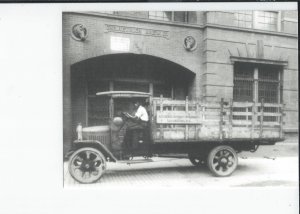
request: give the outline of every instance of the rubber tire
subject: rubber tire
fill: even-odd
[[[77,182],[86,184],[93,183],[94,183],[99,180],[104,173],[106,169],[106,160],[104,155],[98,150],[94,148],[90,147],[85,147],[77,150],[73,153],[69,159],[69,163],[68,168],[69,172],[73,179],[75,179]],[[90,180],[85,180],[87,181],[77,179],[77,178],[74,173],[72,169],[72,165],[71,165],[73,162],[73,160],[80,152],[87,150],[94,152],[98,154],[102,160],[104,167],[101,173],[94,179]]]
[[[225,145],[221,145],[223,146],[218,146],[213,148],[209,153],[207,160],[207,165],[209,169],[212,173],[214,176],[221,177],[225,177],[229,176],[234,172],[237,167],[238,163],[238,157],[235,151],[232,147]],[[218,170],[214,169],[213,165],[213,161],[216,154],[222,150],[226,150],[230,152],[234,159],[234,162],[232,168],[226,173],[219,173]]]

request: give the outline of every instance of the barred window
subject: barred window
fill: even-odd
[[[261,29],[263,30],[267,30],[276,31],[277,29],[277,19],[278,14],[277,12],[267,11],[258,11],[256,12],[255,21],[255,28]]]
[[[279,78],[279,69],[275,67],[267,66],[261,66],[258,75],[258,100],[264,99],[265,102],[270,103],[276,103],[278,102],[278,98],[280,91],[279,87],[280,83]]]
[[[247,101],[252,102],[254,97],[253,94],[254,74],[254,67],[249,64],[241,63],[243,64],[237,63],[236,63],[234,67],[234,82],[233,97],[234,101],[238,101],[243,102]]]
[[[235,26],[247,28],[252,28],[253,19],[253,15],[252,13],[254,12],[250,11],[239,11],[234,14],[234,22]]]
[[[236,101],[243,102],[247,101],[251,102],[254,100],[259,103],[263,98],[265,103],[277,103],[282,102],[282,84],[280,78],[282,68],[278,66],[266,65],[257,65],[249,63],[236,63],[234,66],[234,77],[233,100]],[[255,86],[255,82],[257,82],[257,86]]]

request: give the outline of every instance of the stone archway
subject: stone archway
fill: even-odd
[[[95,96],[96,92],[114,90],[126,90],[148,92],[152,93],[156,97],[162,96],[171,99],[184,99],[189,93],[189,87],[192,83],[195,76],[195,73],[181,65],[176,63],[159,57],[142,54],[123,53],[121,54],[109,54],[87,59],[76,63],[71,66],[71,91],[72,121],[71,130],[73,140],[76,135],[75,131],[76,123],[81,122],[84,126],[88,126],[105,123],[106,106],[108,105],[107,101]]]

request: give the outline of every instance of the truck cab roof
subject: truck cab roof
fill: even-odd
[[[95,94],[98,96],[108,96],[114,98],[147,98],[151,96],[151,94],[150,93],[134,91],[107,91],[105,92],[99,92]]]

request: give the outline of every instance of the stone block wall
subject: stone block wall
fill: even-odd
[[[162,58],[180,64],[196,74],[193,82],[189,87],[189,97],[194,100],[213,101],[218,101],[222,98],[229,100],[233,95],[233,63],[230,59],[230,55],[255,58],[258,40],[263,40],[264,58],[274,60],[285,60],[289,63],[283,70],[283,95],[287,113],[286,120],[286,130],[296,131],[298,127],[298,36],[297,20],[297,11],[281,11],[281,28],[279,32],[272,32],[252,29],[238,28],[233,23],[234,11],[219,11],[217,12],[189,12],[189,23],[177,23],[148,20],[144,12],[123,12],[117,16],[94,13],[87,13],[73,12],[63,14],[63,89],[63,111],[65,152],[69,147],[73,137],[72,116],[79,109],[72,109],[71,96],[71,78],[72,74],[71,66],[75,63],[94,57],[111,54],[125,53],[111,50],[111,37],[118,37],[127,38],[130,42],[128,53],[145,54]],[[107,30],[107,25],[119,26],[129,28],[147,29],[167,32],[167,37],[144,35],[125,32],[114,32]],[[74,24],[83,24],[89,33],[86,40],[82,42],[73,39],[71,33]],[[188,35],[195,38],[197,42],[197,49],[193,51],[186,51],[182,42]],[[79,85],[84,83],[75,83]]]
[[[230,59],[230,55],[245,57],[256,58],[257,40],[263,40],[264,58],[272,60],[282,60],[287,61],[287,66],[284,67],[283,74],[283,101],[286,105],[286,111],[287,115],[285,119],[285,129],[297,131],[298,127],[298,114],[298,36],[288,36],[281,34],[264,34],[260,32],[251,32],[243,30],[233,30],[228,28],[216,27],[207,27],[204,34],[205,42],[204,69],[201,80],[201,85],[203,93],[201,98],[207,101],[218,101],[220,98],[231,99],[233,95],[233,63]]]

